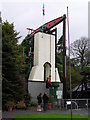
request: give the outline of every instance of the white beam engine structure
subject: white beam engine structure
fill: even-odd
[[[28,66],[27,78],[28,82],[41,82],[46,84],[46,88],[50,88],[51,90],[51,92],[53,87],[54,89],[54,93],[56,92],[58,87],[59,87],[60,81],[61,83],[57,67],[56,66],[56,58],[57,46],[56,48],[57,40],[57,29],[51,29],[55,26],[63,21],[63,41],[62,39],[63,47],[63,87],[63,96],[65,99],[66,90],[65,92],[66,86],[66,44],[66,40],[65,36],[66,32],[65,29],[66,31],[65,25],[66,27],[66,15],[63,15],[63,16],[53,20],[43,25],[37,29],[32,31],[31,34],[28,34],[25,39],[24,42],[28,43],[27,44],[28,51],[26,55],[27,56]],[[32,30],[30,29],[28,28],[28,30]],[[52,92],[50,93],[53,94]]]
[[[57,68],[55,68],[55,36],[53,35],[48,34],[40,32],[39,32],[35,34],[34,39],[34,57],[33,66],[30,73],[28,80],[33,81],[39,81],[41,82],[51,79],[51,83],[52,82],[60,82],[60,80]],[[51,78],[50,77],[51,75]]]

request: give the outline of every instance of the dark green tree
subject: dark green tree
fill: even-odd
[[[22,99],[23,99],[23,88],[22,83],[19,78],[20,74],[22,74],[24,71],[24,67],[23,62],[22,55],[20,51],[20,47],[17,43],[19,39],[20,38],[19,33],[14,30],[14,27],[13,22],[11,25],[10,23],[6,21],[7,22],[2,23],[2,100],[3,102],[2,103],[4,108],[5,103],[10,100],[18,101]]]

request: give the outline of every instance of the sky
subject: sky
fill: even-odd
[[[67,7],[68,5],[69,15],[69,23],[70,43],[71,43],[76,40],[82,37],[88,37],[88,3],[90,0],[2,0],[0,5],[0,9],[3,22],[4,21],[9,21],[10,23],[14,23],[15,29],[18,33],[19,32],[21,33],[18,35],[22,36],[20,40],[19,41],[20,44],[23,39],[24,39],[28,32],[26,28],[28,27],[34,29],[35,29],[47,22],[56,18],[59,17],[63,16],[63,14],[66,14],[67,16]],[[62,23],[61,23],[57,26],[58,34],[58,39],[62,34]],[[44,3],[45,11],[45,16],[43,16],[43,12],[42,11],[43,7],[43,3]],[[68,32],[66,29],[66,35]],[[66,27],[67,28],[67,24]],[[67,38],[67,35],[66,36]]]

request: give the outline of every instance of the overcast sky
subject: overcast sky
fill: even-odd
[[[69,15],[70,33],[70,42],[72,42],[79,38],[83,36],[88,37],[88,1],[90,1],[90,0],[13,0],[15,1],[9,0],[3,0],[0,5],[0,11],[2,11],[2,19],[3,21],[7,20],[11,23],[14,23],[15,28],[17,32],[20,32],[20,36],[22,36],[22,37],[19,42],[20,42],[24,39],[28,32],[26,29],[27,27],[35,29],[42,25],[43,24],[47,22],[63,15],[63,14],[67,14],[67,5],[69,8]],[[57,26],[58,30],[58,39],[62,33],[62,24],[60,24]],[[42,11],[43,5],[44,2],[45,10],[45,15],[43,19],[43,13]]]

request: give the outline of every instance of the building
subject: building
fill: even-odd
[[[27,65],[28,65],[27,70],[27,76],[26,74],[28,88],[28,92],[31,94],[33,101],[36,101],[36,98],[39,93],[43,93],[42,94],[47,91],[51,97],[52,95],[55,101],[56,101],[58,95],[61,99],[63,97],[65,100],[66,96],[66,16],[64,13],[64,15],[48,22],[41,26],[35,30],[28,28],[27,29],[32,32],[26,36],[24,40],[24,46],[25,46],[23,50],[25,54],[25,56],[23,53],[23,57]],[[57,28],[52,28],[54,27],[60,23],[63,22],[63,37],[62,41],[63,47],[63,85],[60,81],[60,79],[56,63],[57,45]],[[60,93],[60,97],[59,94],[56,93]],[[61,92],[58,92],[59,91]]]
[[[53,87],[52,88],[54,93],[56,92],[58,88],[60,83],[60,79],[59,75],[58,70],[55,65],[55,43],[56,45],[55,40],[55,35],[45,33],[41,32],[39,32],[34,35],[33,51],[34,53],[33,59],[34,57],[33,61],[33,65],[30,72],[28,82],[28,90],[31,94],[33,100],[36,101],[36,96],[40,93],[48,92],[49,94],[49,89],[46,85],[47,80],[48,81],[51,82]]]
[[[88,39],[89,37],[88,46],[88,50],[90,51],[90,1],[88,3]],[[90,63],[90,52],[88,53],[89,54],[88,57],[89,65]]]
[[[90,38],[90,0],[88,3],[88,38]]]

